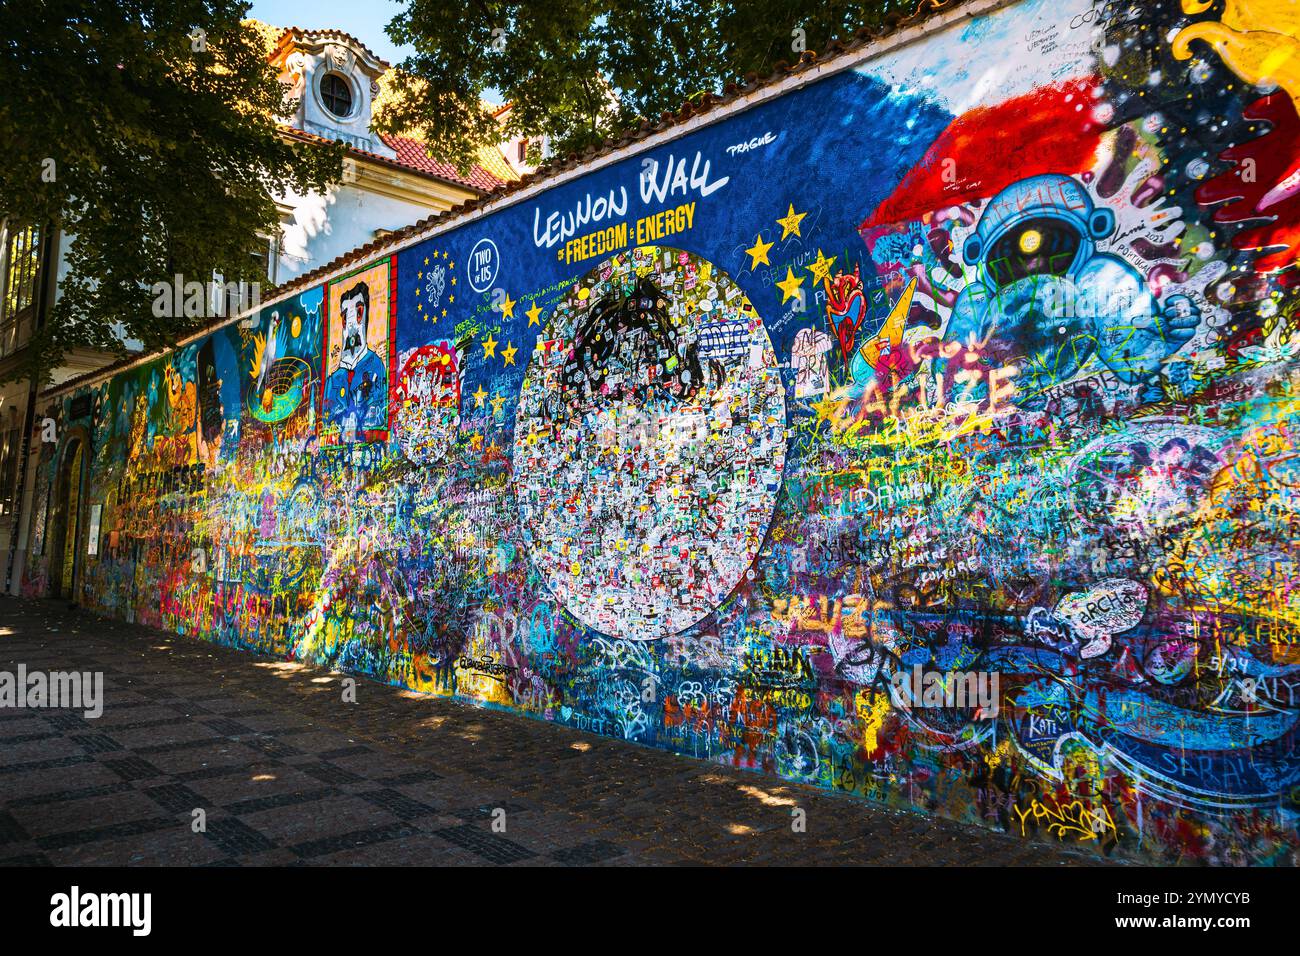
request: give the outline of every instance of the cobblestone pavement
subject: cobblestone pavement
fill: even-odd
[[[339,673],[256,656],[133,625],[107,621],[59,605],[0,598],[0,669],[103,671],[105,708],[98,720],[70,710],[0,709],[0,865],[570,864],[1089,864],[1099,857],[780,782],[774,777],[676,756],[653,749],[358,680],[356,704],[343,704]],[[807,812],[807,832],[792,833],[791,811],[796,805]],[[206,811],[206,833],[194,833],[191,824],[196,807]],[[495,808],[505,809],[506,833],[492,832]]]

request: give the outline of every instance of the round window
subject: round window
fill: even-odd
[[[335,73],[328,73],[322,79],[320,90],[321,100],[326,109],[335,116],[341,118],[345,118],[351,113],[353,100],[351,85],[346,79]]]

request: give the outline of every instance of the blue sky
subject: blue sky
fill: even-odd
[[[386,36],[385,27],[405,5],[401,0],[253,0],[249,16],[279,27],[297,26],[306,29],[338,29],[353,35],[380,57],[395,66],[413,51],[409,46],[397,46]],[[488,89],[483,95],[491,103],[501,103],[502,97],[496,89]]]
[[[279,27],[296,26],[309,29],[339,29],[356,37],[379,56],[395,66],[411,52],[410,47],[397,47],[388,37],[384,30],[388,23],[405,5],[397,0],[253,0],[250,16]]]

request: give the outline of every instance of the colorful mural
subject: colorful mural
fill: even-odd
[[[55,571],[87,607],[230,645],[345,668],[377,679],[990,827],[1162,862],[1294,864],[1300,851],[1300,563],[1300,122],[1295,62],[1300,16],[1288,2],[1027,0],[941,28],[593,172],[566,179],[276,303],[182,348],[54,401],[62,442],[47,448],[27,588],[47,594]],[[79,541],[60,567],[70,508],[100,508],[97,542]],[[90,461],[84,489],[68,489],[69,437],[81,427]]]

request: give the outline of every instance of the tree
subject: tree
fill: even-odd
[[[171,342],[205,321],[200,316],[155,315],[154,283],[210,282],[215,270],[226,281],[266,281],[253,256],[262,235],[273,235],[280,226],[274,196],[287,190],[319,190],[341,177],[341,148],[290,142],[277,133],[275,118],[290,112],[259,34],[240,24],[249,4],[230,0],[29,0],[6,5],[0,28],[0,141],[6,145],[0,165],[0,212],[12,221],[56,224],[70,240],[58,302],[32,340],[25,363],[9,377],[32,373],[44,380],[73,345],[122,352],[122,332],[152,348]]]
[[[405,9],[387,26],[389,37],[416,50],[397,69],[409,79],[385,104],[375,123],[386,132],[412,132],[435,146],[440,156],[466,168],[479,148],[500,141],[501,129],[480,101],[493,88],[513,105],[505,130],[508,135],[548,136],[560,155],[596,144],[645,117],[654,119],[702,93],[720,93],[726,82],[770,73],[779,61],[794,63],[804,50],[824,49],[831,39],[848,37],[863,27],[881,27],[888,17],[912,14],[920,3],[935,4],[936,0],[752,0],[742,2],[662,0],[550,0],[534,2],[407,0]]]

